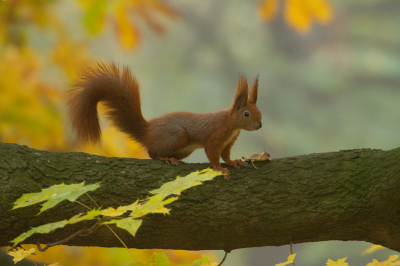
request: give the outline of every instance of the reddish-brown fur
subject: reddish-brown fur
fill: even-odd
[[[103,101],[109,110],[107,116],[118,129],[126,133],[146,148],[151,158],[163,160],[168,163],[177,164],[182,159],[190,155],[195,149],[203,147],[209,160],[214,168],[227,174],[228,170],[220,165],[220,156],[227,164],[237,168],[246,164],[242,160],[230,160],[230,151],[239,134],[241,129],[254,130],[261,128],[261,114],[256,106],[258,86],[258,77],[254,82],[249,92],[246,78],[240,75],[234,102],[231,108],[212,113],[205,113],[199,114],[187,112],[176,112],[167,114],[149,121],[145,120],[141,112],[139,86],[137,81],[131,74],[128,68],[124,67],[121,73],[116,63],[98,63],[97,67],[87,69],[82,75],[69,101],[69,108],[72,127],[75,131],[79,140],[97,142],[100,138],[101,133],[97,111],[97,103]]]

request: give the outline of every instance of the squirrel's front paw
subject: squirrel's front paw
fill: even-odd
[[[240,159],[235,159],[237,160],[231,160],[225,163],[231,166],[233,166],[237,169],[241,167],[239,166],[243,166],[247,165],[247,162],[244,161]]]
[[[219,167],[221,168],[216,168],[217,171],[221,171],[223,175],[225,180],[229,180],[230,178],[229,174],[229,170],[226,168],[225,168]]]

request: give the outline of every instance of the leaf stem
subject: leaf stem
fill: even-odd
[[[37,266],[36,262],[31,258],[30,258],[35,265],[36,266]]]
[[[110,230],[118,239],[124,246],[127,250],[131,256],[134,260],[136,263],[137,261],[136,259],[130,251],[129,249],[119,236],[116,234],[114,230],[112,230],[110,226],[106,224],[104,225],[107,226]]]
[[[75,201],[75,202],[81,205],[90,210],[93,210],[91,208],[80,202],[76,200]]]
[[[89,194],[85,192],[86,196],[93,201],[95,205],[99,208],[100,208],[100,207],[94,199],[89,196]]]

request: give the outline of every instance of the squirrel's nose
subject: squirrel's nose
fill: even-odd
[[[260,121],[259,123],[259,128],[263,127],[262,126],[262,123]]]

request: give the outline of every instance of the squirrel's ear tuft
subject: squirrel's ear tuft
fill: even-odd
[[[247,104],[248,96],[248,87],[247,80],[244,76],[240,75],[239,78],[238,83],[238,87],[236,93],[234,102],[233,107],[234,110],[238,110],[239,109]]]
[[[248,101],[249,103],[256,104],[257,99],[258,87],[258,83],[259,79],[258,75],[257,75],[253,83],[251,91],[249,92],[249,96]]]

